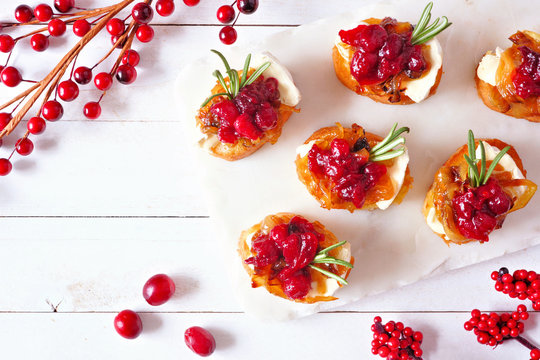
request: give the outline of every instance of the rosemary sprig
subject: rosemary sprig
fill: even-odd
[[[479,141],[480,155],[481,153],[480,159],[476,159],[476,154],[475,139],[472,130],[469,130],[468,135],[468,155],[463,155],[468,165],[468,174],[469,182],[472,187],[477,187],[486,184],[493,171],[502,158],[509,150],[511,146],[507,146],[498,153],[493,160],[488,169],[485,151],[485,147],[483,141]],[[478,169],[477,163],[480,163],[480,172]]]
[[[263,74],[262,73],[272,64],[270,62],[266,62],[257,68],[249,78],[247,76],[250,66],[251,54],[247,55],[244,65],[242,75],[240,76],[237,70],[230,67],[230,66],[223,54],[216,50],[210,50],[219,56],[225,67],[226,73],[229,78],[229,82],[228,86],[223,76],[219,70],[215,70],[213,74],[218,80],[218,81],[225,90],[224,93],[213,94],[205,100],[201,106],[202,107],[206,106],[212,99],[218,96],[226,96],[231,100],[235,98],[243,87],[252,83]]]
[[[391,159],[397,157],[401,155],[405,152],[405,148],[402,146],[405,142],[405,138],[399,135],[405,132],[409,132],[411,130],[407,127],[402,127],[396,130],[398,123],[395,123],[387,136],[370,150],[370,161],[381,161]]]
[[[427,26],[431,18],[431,10],[433,6],[433,2],[429,2],[425,8],[411,36],[411,44],[415,45],[424,43],[430,40],[450,26],[452,23],[449,22],[446,16],[442,16],[442,22],[438,17],[431,25]]]
[[[309,265],[309,267],[335,280],[344,285],[348,285],[348,282],[343,278],[331,272],[321,268],[312,264],[334,264],[344,266],[348,268],[353,268],[352,264],[346,261],[329,256],[328,252],[334,249],[344,245],[347,241],[342,241],[319,251],[312,262]]]

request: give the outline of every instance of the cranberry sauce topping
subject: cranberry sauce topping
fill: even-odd
[[[418,78],[427,67],[427,63],[422,54],[421,45],[411,45],[411,31],[400,33],[395,32],[396,20],[389,18],[384,18],[380,25],[361,25],[351,30],[340,30],[339,35],[344,43],[354,46],[356,50],[351,60],[350,69],[353,76],[360,85],[368,85],[382,83],[403,71],[410,78]]]
[[[280,104],[280,94],[278,88],[278,81],[274,78],[263,79],[261,75],[255,82],[242,88],[238,94],[233,100],[225,99],[211,106],[210,111],[216,118],[218,123],[213,125],[218,126],[218,138],[221,142],[228,143],[234,143],[241,137],[252,140],[256,140],[260,138],[264,131],[270,130],[276,127],[278,119],[277,109]]]
[[[308,165],[311,172],[319,176],[325,176],[332,180],[333,184],[335,185],[334,190],[340,198],[346,201],[350,201],[358,208],[362,207],[366,198],[366,192],[371,188],[376,185],[379,179],[386,174],[387,169],[384,165],[374,162],[369,162],[369,152],[363,149],[367,144],[363,137],[356,142],[363,145],[357,152],[352,151],[347,141],[343,139],[333,139],[330,145],[330,149],[324,150],[315,144],[308,153]]]
[[[488,236],[496,227],[501,226],[504,219],[504,214],[509,211],[512,206],[512,200],[502,189],[496,179],[490,178],[487,183],[476,188],[468,188],[453,198],[452,205],[457,226],[462,235],[470,239],[475,239],[484,242],[489,240]]]
[[[520,66],[516,70],[513,76],[512,81],[516,89],[517,95],[525,99],[531,96],[540,96],[540,54],[532,50],[526,46],[522,46],[518,48],[522,56],[523,60]]]
[[[311,277],[308,271],[307,267],[313,260],[317,252],[319,246],[319,242],[324,240],[324,235],[316,231],[312,223],[299,216],[294,216],[288,224],[281,224],[276,226],[267,234],[260,234],[252,240],[252,251],[256,255],[245,260],[245,263],[253,265],[257,268],[262,268],[271,265],[273,277],[277,276],[281,283],[285,294],[292,299],[300,299],[305,297],[311,288]]]

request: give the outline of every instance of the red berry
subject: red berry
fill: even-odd
[[[150,305],[155,306],[161,305],[167,302],[173,295],[175,291],[175,284],[173,280],[168,276],[164,274],[158,274],[151,277],[145,284],[143,288],[143,295],[145,299]]]
[[[75,81],[76,82],[81,85],[84,85],[90,83],[92,79],[92,70],[89,68],[84,66],[80,66],[74,70],[73,77]]]
[[[70,80],[66,80],[59,83],[57,90],[59,98],[63,100],[64,101],[68,102],[72,101],[78,97],[79,93],[79,89],[77,85],[74,81]]]
[[[138,337],[142,331],[142,322],[138,314],[130,310],[122,310],[114,319],[114,326],[118,334],[125,338],[130,339],[134,339]]]
[[[151,26],[145,24],[140,26],[139,26],[138,30],[137,28],[136,36],[139,41],[145,43],[149,42],[153,39],[154,35],[154,31]]]
[[[46,127],[46,125],[45,120],[39,117],[33,117],[29,119],[27,124],[27,128],[30,133],[34,135],[38,135],[44,132]]]
[[[185,331],[184,337],[186,345],[194,352],[198,355],[205,357],[210,355],[214,352],[216,345],[215,340],[211,333],[203,328],[196,326],[189,328]]]
[[[220,30],[219,35],[221,42],[227,45],[233,44],[237,39],[237,33],[235,29],[231,26],[225,26]]]
[[[108,32],[113,36],[118,36],[123,34],[125,30],[125,24],[121,19],[117,18],[111,18],[107,23],[106,27]]]
[[[158,0],[156,3],[156,11],[160,16],[165,17],[169,16],[174,12],[175,8],[175,6],[173,0]]]
[[[390,349],[386,346],[381,346],[378,350],[378,352],[379,356],[383,357],[383,358],[388,356],[390,352]]]
[[[91,27],[90,23],[85,19],[79,19],[74,22],[73,27],[73,31],[75,35],[79,37],[83,37],[85,35],[90,31]]]
[[[475,309],[471,311],[471,317],[475,318],[479,318],[481,314],[480,311],[481,310]]]
[[[29,22],[33,17],[34,15],[31,7],[23,4],[24,5],[19,5],[15,10],[15,17],[18,22],[23,23]]]
[[[51,36],[57,37],[61,36],[65,33],[66,29],[66,25],[65,22],[60,19],[52,19],[48,24],[48,30]]]
[[[493,271],[491,274],[491,279],[496,281],[497,280],[499,275],[497,271]]]
[[[44,22],[49,21],[52,17],[53,13],[52,9],[49,5],[45,4],[40,4],[35,7],[34,11],[34,15],[36,19],[42,22]]]
[[[0,176],[4,176],[8,175],[11,171],[12,169],[12,165],[10,161],[7,159],[4,158],[0,159]]]
[[[217,11],[217,17],[218,21],[225,24],[229,23],[233,21],[235,17],[235,11],[233,7],[229,5],[224,5],[220,7],[219,7]]]
[[[83,110],[83,114],[84,114],[86,118],[93,120],[93,119],[97,119],[101,114],[101,107],[99,103],[100,102],[89,102],[84,105]]]
[[[186,5],[192,7],[197,5],[200,1],[201,0],[183,0]]]
[[[44,51],[48,48],[49,44],[49,40],[48,37],[42,34],[38,33],[33,35],[30,40],[31,46],[34,50],[40,52]]]
[[[527,312],[527,308],[526,305],[522,304],[520,304],[519,306],[518,304],[517,310],[519,313],[523,313]]]
[[[26,156],[32,153],[34,146],[31,140],[27,138],[22,138],[18,140],[17,141],[15,147],[17,152],[22,156]]]
[[[378,323],[382,322],[382,318],[380,316],[376,316],[373,321],[377,323],[378,321]]]
[[[234,127],[237,133],[246,138],[251,140],[255,140],[259,139],[262,134],[261,132],[253,122],[253,120],[249,114],[244,113],[237,117],[234,123]]]
[[[11,52],[15,45],[15,41],[14,40],[11,36],[5,34],[1,34],[3,35],[0,35],[0,51],[6,53],[7,53]]]
[[[117,48],[117,49],[121,49],[125,45],[127,38],[124,37],[121,41],[120,38],[124,35],[117,36],[116,34],[115,36],[111,36],[111,44]]]
[[[146,4],[147,3],[140,2],[135,5],[132,10],[132,16],[135,21],[140,24],[146,24],[150,22],[152,20],[153,16],[153,11],[150,5]]]
[[[22,79],[20,72],[14,67],[10,66],[8,66],[3,69],[0,75],[2,81],[6,86],[11,87],[15,87],[21,83]]]
[[[532,349],[530,353],[531,360],[540,360],[540,349]]]
[[[2,112],[0,114],[0,131],[4,129],[8,124],[11,121],[12,117],[10,113]]]
[[[116,77],[116,78],[121,84],[128,85],[132,83],[136,80],[137,76],[137,73],[136,68],[130,65],[120,65],[117,70]]]
[[[514,280],[512,275],[508,274],[504,274],[501,278],[501,279],[503,283],[508,284],[512,283],[513,281]]]
[[[135,66],[139,65],[140,57],[137,51],[133,50],[129,50],[124,53],[124,54],[122,58],[122,64],[127,65]]]
[[[55,8],[60,12],[63,13],[69,12],[74,6],[74,1],[76,0],[55,0],[54,3]]]
[[[94,81],[96,88],[97,88],[102,91],[106,91],[110,89],[112,85],[112,77],[109,73],[103,72],[101,72],[95,76]]]
[[[249,14],[247,15],[254,13],[257,9],[259,4],[259,0],[238,0],[237,2],[237,6],[240,12],[244,14]]]
[[[63,115],[63,108],[61,104],[57,101],[55,100],[49,100],[44,104],[41,112],[44,119],[48,120],[49,121],[56,121],[60,119]]]

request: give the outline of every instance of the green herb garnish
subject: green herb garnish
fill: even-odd
[[[476,152],[475,139],[472,130],[469,130],[468,135],[468,155],[463,155],[468,165],[468,176],[470,185],[475,188],[480,186],[486,184],[494,169],[501,159],[509,150],[511,146],[507,146],[498,153],[493,160],[489,168],[486,171],[487,164],[485,151],[485,147],[483,141],[479,141],[479,146],[481,155],[480,159],[476,159]],[[477,163],[480,163],[480,172],[478,169]]]
[[[424,43],[430,40],[437,35],[450,26],[452,23],[449,22],[446,16],[442,16],[442,20],[439,24],[440,18],[435,19],[435,20],[432,24],[428,26],[428,24],[431,18],[431,10],[433,6],[433,2],[429,2],[425,8],[411,36],[411,44],[415,45]]]
[[[396,149],[396,147],[405,143],[405,138],[399,135],[405,132],[409,132],[410,129],[407,127],[402,127],[396,130],[398,123],[395,123],[390,132],[385,138],[370,150],[370,156],[369,160],[374,162],[377,161],[381,161],[391,159],[397,157],[401,155],[405,152],[405,148],[402,146]]]
[[[263,74],[262,73],[272,64],[270,62],[266,62],[259,66],[249,78],[247,76],[250,66],[251,54],[248,54],[245,61],[243,71],[241,77],[236,69],[232,69],[223,54],[216,50],[210,50],[220,57],[225,67],[226,73],[229,78],[229,83],[228,86],[223,76],[219,70],[215,70],[213,74],[217,79],[226,92],[214,94],[207,98],[201,106],[202,107],[206,106],[212,99],[218,96],[226,96],[231,100],[235,98],[243,87],[252,83]]]
[[[353,268],[352,264],[348,262],[343,260],[337,259],[328,255],[328,252],[334,249],[344,245],[347,241],[342,241],[319,251],[312,262],[309,265],[309,267],[329,277],[334,279],[340,283],[348,286],[348,282],[343,278],[329,271],[323,269],[312,264],[334,264],[344,266],[348,268]]]

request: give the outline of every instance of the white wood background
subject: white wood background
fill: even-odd
[[[156,20],[156,37],[149,45],[135,45],[142,55],[138,81],[129,87],[115,86],[103,102],[103,116],[97,121],[86,121],[80,113],[84,102],[95,98],[99,92],[84,89],[77,100],[66,106],[66,114],[60,122],[50,124],[43,135],[34,138],[36,149],[28,158],[15,157],[13,173],[0,180],[0,359],[185,359],[196,358],[183,343],[183,331],[196,324],[213,331],[217,341],[216,359],[293,359],[308,357],[315,359],[342,358],[375,359],[370,350],[372,318],[379,313],[385,320],[403,321],[425,334],[424,349],[426,359],[528,359],[528,351],[511,340],[494,350],[477,343],[474,335],[462,329],[472,308],[490,311],[513,311],[519,302],[494,291],[490,273],[502,266],[540,270],[540,247],[534,248],[427,280],[346,306],[338,310],[284,323],[262,323],[244,314],[228,288],[228,280],[221,269],[220,254],[213,247],[217,240],[203,200],[205,190],[198,185],[197,167],[183,143],[179,122],[191,120],[178,118],[171,95],[177,72],[181,67],[205,54],[209,48],[223,48],[218,39],[219,27],[214,14],[223,1],[203,0],[196,8],[188,8],[176,0],[177,10],[170,18]],[[259,9],[253,16],[240,16],[237,45],[241,46],[288,27],[300,25],[363,5],[368,1],[284,0],[262,0]],[[69,35],[50,44],[60,50],[38,55],[48,59],[36,66],[37,55],[26,47],[14,54],[15,64],[25,64],[23,76],[30,78],[45,74],[55,58],[76,41],[69,28]],[[177,283],[177,293],[170,302],[160,307],[147,306],[141,295],[142,285],[152,274],[169,273]],[[111,325],[115,313],[127,308],[143,312],[144,333],[136,340],[130,342],[117,335]],[[107,37],[101,37],[83,56],[91,66],[108,47]],[[526,336],[540,344],[540,314],[534,312],[526,324]],[[19,0],[4,0],[0,5],[0,20],[11,20]],[[111,4],[112,0],[78,0],[81,7]],[[17,138],[13,136],[4,141],[0,157],[5,157]],[[7,100],[11,92],[2,89],[0,102]],[[473,0],[458,0],[455,5],[464,7]],[[420,9],[425,1],[410,1]],[[27,0],[28,5],[35,5],[41,1]]]

